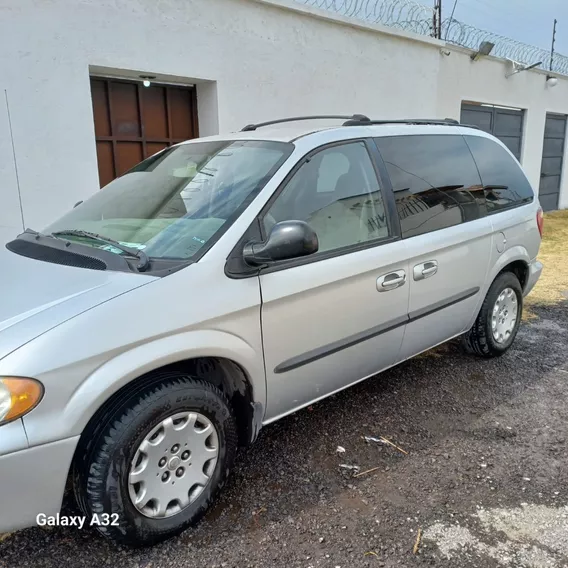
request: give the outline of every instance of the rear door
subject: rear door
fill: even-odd
[[[410,291],[407,325],[400,358],[405,359],[442,342],[464,331],[475,311],[488,269],[491,243],[491,226],[486,214],[484,191],[470,151],[461,135],[414,135],[376,138],[376,142],[387,168],[392,184],[407,257],[409,261],[408,276]]]
[[[398,358],[406,322],[409,289],[407,280],[408,265],[404,258],[404,247],[396,227],[389,219],[389,196],[379,182],[370,154],[377,151],[372,144],[364,141],[347,141],[320,149],[303,159],[269,203],[261,218],[264,234],[268,233],[275,223],[286,220],[304,220],[317,232],[320,247],[319,252],[309,257],[275,263],[260,273],[262,300],[262,327],[267,383],[267,406],[265,420],[270,421],[394,364]],[[394,205],[390,195],[391,213]]]

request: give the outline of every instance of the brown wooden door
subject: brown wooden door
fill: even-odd
[[[195,88],[160,85],[158,84],[145,88],[141,83],[92,77],[91,85],[100,186],[102,187],[131,168],[145,158],[170,145],[198,136],[197,109]]]

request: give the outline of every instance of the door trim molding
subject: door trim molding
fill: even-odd
[[[408,323],[408,314],[382,324],[328,344],[323,346],[309,351],[285,361],[275,367],[274,374],[283,373],[300,367],[350,347],[387,332],[395,329]]]
[[[286,360],[279,364],[274,369],[274,374],[280,374],[293,370],[328,356],[385,333],[423,318],[474,296],[480,291],[480,287],[475,287],[405,315],[394,319],[374,327],[322,346]]]
[[[460,302],[470,298],[478,293],[480,289],[478,286],[452,296],[446,299],[409,313],[408,316],[408,323],[413,322]]]

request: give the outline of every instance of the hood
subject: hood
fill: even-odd
[[[141,274],[95,270],[64,266],[21,256],[6,249],[0,249],[0,270],[2,285],[0,289],[0,359],[38,336],[85,311],[124,293],[156,280],[156,277]]]

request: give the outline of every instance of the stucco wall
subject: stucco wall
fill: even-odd
[[[557,112],[568,112],[568,81],[561,81],[548,106],[542,74],[524,73],[505,84],[502,62],[486,61],[470,64],[468,56],[455,51],[448,57],[440,54],[442,43],[376,26],[354,25],[326,13],[302,8],[293,11],[277,5],[295,5],[287,0],[0,0],[0,91],[0,242],[22,229],[11,137],[8,129],[4,90],[8,95],[25,225],[38,229],[99,188],[88,73],[97,71],[120,76],[157,75],[159,79],[197,83],[201,133],[231,131],[253,121],[288,115],[361,112],[376,117],[414,116],[458,116],[462,98],[529,108],[524,154],[532,181],[538,179],[544,122],[541,110],[552,105]]]

